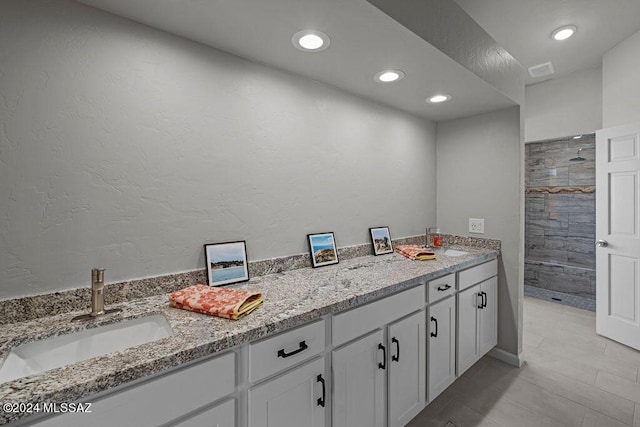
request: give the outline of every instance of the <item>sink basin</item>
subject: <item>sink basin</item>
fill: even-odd
[[[115,352],[170,336],[173,332],[164,315],[158,314],[110,324],[69,334],[49,338],[17,346],[10,351],[0,369],[0,383],[47,371],[59,367]]]
[[[469,253],[464,251],[453,249],[448,248],[446,249],[440,249],[435,252],[439,254],[452,257],[457,257],[461,256],[466,255]]]

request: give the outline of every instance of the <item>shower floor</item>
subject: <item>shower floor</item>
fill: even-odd
[[[524,295],[527,296],[557,303],[594,312],[596,311],[596,301],[592,299],[581,297],[575,295],[549,290],[532,286],[526,285],[524,287]]]

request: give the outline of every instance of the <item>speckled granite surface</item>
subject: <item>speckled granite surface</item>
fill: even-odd
[[[79,310],[87,310],[90,305],[90,290],[88,286],[84,288],[0,301],[0,325],[36,319]],[[206,271],[202,269],[186,272],[115,283],[108,283],[108,270],[105,288],[105,304],[109,306],[151,296],[169,293],[197,283],[206,283]],[[249,262],[249,274],[251,278],[309,267],[311,263],[309,253]],[[459,245],[499,250],[501,241],[495,240],[474,238],[443,234],[444,245]],[[373,254],[371,243],[338,248],[338,255],[341,262],[355,258]],[[424,235],[392,240],[394,246],[402,244],[424,244]]]
[[[244,319],[232,321],[172,308],[168,304],[166,294],[138,299],[122,305],[123,312],[112,316],[84,322],[69,322],[72,317],[84,311],[79,311],[7,325],[0,326],[0,351],[2,358],[12,348],[20,344],[77,330],[156,313],[164,313],[174,331],[173,336],[29,377],[0,384],[0,402],[72,402],[127,382],[177,366],[183,363],[288,329],[324,315],[338,312],[423,283],[427,280],[498,256],[499,251],[482,248],[460,247],[470,253],[460,257],[439,256],[436,261],[418,262],[411,261],[395,253],[377,257],[366,256],[343,261],[339,264],[316,269],[306,268],[256,277],[236,288],[263,292],[265,301],[263,305]],[[24,415],[0,412],[0,425],[19,418]]]

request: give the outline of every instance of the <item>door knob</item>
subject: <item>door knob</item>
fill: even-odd
[[[608,246],[608,242],[605,240],[597,240],[595,244],[596,247],[606,247]]]

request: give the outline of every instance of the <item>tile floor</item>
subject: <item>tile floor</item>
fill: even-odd
[[[532,286],[524,285],[524,295],[548,301],[557,302],[557,303],[595,312],[596,310],[596,300],[556,291]]]
[[[640,352],[595,334],[595,313],[525,296],[524,305],[524,365],[519,369],[487,356],[473,366],[413,420],[408,427],[444,427],[495,426],[499,427],[560,426],[608,427],[626,426],[640,427]]]

